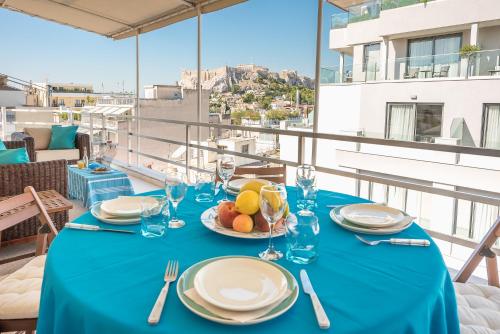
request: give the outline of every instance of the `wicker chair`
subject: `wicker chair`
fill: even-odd
[[[27,333],[34,333],[36,326],[38,315],[40,294],[42,282],[47,248],[50,242],[58,233],[45,208],[33,187],[26,187],[22,194],[0,202],[0,231],[14,227],[26,217],[37,217],[43,223],[38,230],[37,239],[36,256],[21,268],[12,273],[0,278],[0,303],[2,307],[0,311],[0,332],[23,331]]]
[[[35,162],[36,158],[34,146],[34,139],[23,132],[14,132],[11,136],[14,142],[23,141],[26,143],[26,146],[30,160],[30,161]],[[82,133],[77,133],[75,140],[75,146],[79,151],[80,159],[82,159],[84,154],[84,149],[87,148],[87,154],[90,154],[90,135]],[[74,164],[78,160],[68,160],[68,164]],[[9,148],[15,148],[13,147],[6,147]],[[17,147],[22,147],[21,145]]]
[[[37,162],[33,162],[22,164],[14,164],[0,165],[0,197],[17,195],[23,193],[26,186],[31,186],[37,191],[41,191],[53,189],[63,196],[67,198],[68,194],[67,185],[67,160],[53,160],[55,161]],[[36,218],[31,218],[23,222],[1,232],[1,241],[3,242],[23,238],[36,236],[39,223]],[[60,212],[52,215],[52,219],[57,229],[61,229],[68,220],[68,212]],[[5,141],[6,148],[15,148],[24,147],[27,141]]]
[[[460,321],[460,332],[464,334],[487,333],[500,333],[500,285],[497,259],[497,255],[492,249],[497,239],[500,238],[500,216],[495,223],[490,229],[474,251],[461,270],[459,271],[454,280]],[[480,285],[467,282],[475,269],[484,257],[485,259],[488,278],[488,285]]]

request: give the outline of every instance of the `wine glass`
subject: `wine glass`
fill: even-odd
[[[269,245],[267,249],[259,254],[260,258],[267,260],[279,260],[283,255],[280,251],[275,250],[272,239],[272,234],[276,223],[283,217],[287,204],[287,195],[285,185],[268,185],[262,187],[260,191],[260,198],[259,196],[261,214],[265,218],[269,225]]]
[[[177,208],[179,204],[185,196],[188,188],[186,176],[185,174],[178,172],[172,172],[167,175],[165,182],[165,188],[166,194],[173,208],[173,212],[170,220],[168,224],[168,228],[180,228],[185,226],[185,222],[177,217]]]
[[[314,192],[316,172],[314,167],[310,165],[305,164],[297,167],[296,174],[296,184],[300,193],[298,193],[298,200],[297,207],[307,210],[311,204],[309,202],[310,198],[309,193]]]
[[[218,202],[229,201],[227,190],[229,180],[231,179],[234,174],[235,170],[235,163],[234,156],[228,155],[221,155],[217,161],[217,171],[220,178],[224,184],[224,192],[225,194],[223,199]]]

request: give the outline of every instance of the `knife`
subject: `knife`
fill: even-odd
[[[300,276],[304,292],[310,296],[319,326],[322,329],[328,329],[330,326],[330,322],[316,294],[313,288],[307,273],[303,268],[300,272]]]
[[[84,224],[70,223],[66,223],[65,226],[66,228],[93,231],[104,231],[113,232],[124,233],[135,234],[135,231],[116,229],[102,228],[98,226],[94,225]]]

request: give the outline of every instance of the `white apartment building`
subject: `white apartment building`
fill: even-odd
[[[327,0],[344,11],[333,16],[329,42],[330,49],[340,53],[339,66],[322,69],[322,82],[320,88],[318,132],[338,133],[391,139],[451,144],[500,149],[500,0],[364,0]],[[337,143],[332,150],[332,142],[318,142],[318,164],[374,175],[393,174],[404,180],[418,180],[427,184],[448,189],[478,188],[483,191],[499,190],[500,185],[500,161],[494,158],[470,159],[466,154],[443,153],[411,148],[389,148],[364,144]],[[381,185],[338,178],[330,182],[338,192],[348,192],[399,207],[420,218],[420,224],[436,230],[476,239],[481,237],[500,212],[496,207]],[[481,50],[468,57],[460,51],[467,45],[479,46]]]

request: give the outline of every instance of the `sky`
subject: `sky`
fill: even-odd
[[[135,38],[116,41],[88,32],[3,9],[0,12],[0,31],[9,33],[2,33],[0,53],[0,73],[35,82],[71,82],[92,84],[95,91],[121,91],[123,87],[127,91],[135,91]],[[222,66],[252,63],[268,67],[275,72],[285,69],[296,70],[301,74],[314,78],[317,6],[317,0],[250,0],[245,3],[202,16],[202,69]],[[140,87],[151,84],[172,84],[179,80],[182,69],[196,69],[196,38],[197,26],[196,19],[190,19],[140,36]],[[328,49],[330,17],[338,9],[325,3],[323,21],[322,66],[332,66],[339,57]]]

